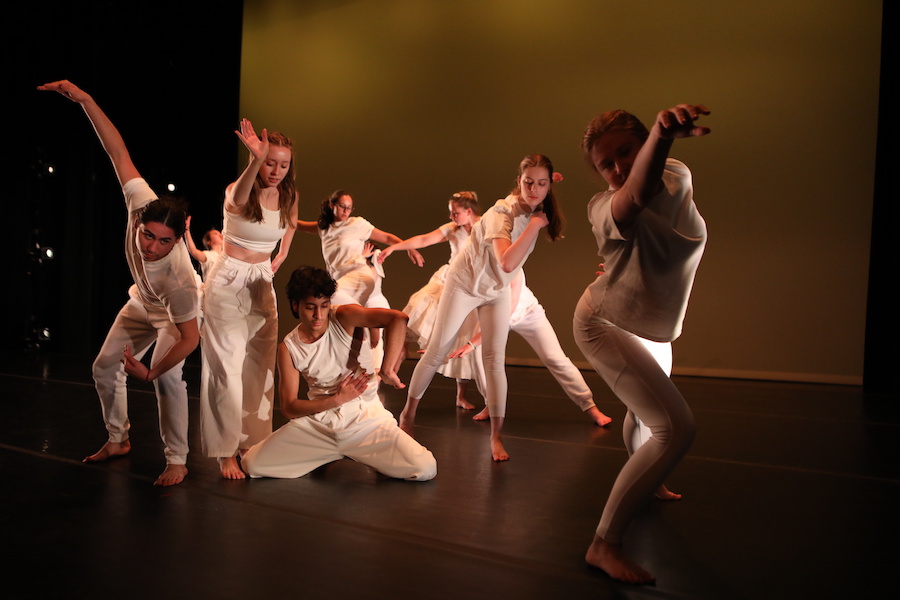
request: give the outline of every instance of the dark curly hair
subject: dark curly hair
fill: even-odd
[[[286,287],[287,296],[291,307],[291,312],[295,318],[300,318],[294,307],[294,303],[299,303],[311,297],[316,298],[329,298],[334,295],[337,285],[333,278],[324,270],[309,266],[302,266],[293,271]]]

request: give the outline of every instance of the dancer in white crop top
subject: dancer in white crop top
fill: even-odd
[[[184,360],[196,347],[199,341],[198,320],[199,315],[197,277],[181,239],[186,227],[186,210],[182,204],[169,198],[159,199],[137,170],[118,130],[90,96],[67,80],[40,85],[41,90],[55,91],[81,105],[111,160],[124,193],[128,217],[125,240],[126,258],[135,283],[129,290],[130,298],[118,314],[93,365],[93,374],[109,439],[98,452],[85,458],[83,462],[97,462],[129,453],[130,448],[126,374],[145,382],[153,382],[158,402],[160,433],[165,446],[166,468],[156,481],[155,485],[168,486],[180,483],[187,474],[186,459],[188,452],[188,398],[182,371]],[[139,359],[155,343],[149,370]]]
[[[205,455],[218,459],[222,477],[239,480],[245,476],[238,463],[238,455],[271,433],[274,396],[274,375],[278,325],[276,298],[272,283],[274,274],[288,255],[297,217],[297,200],[291,140],[281,134],[263,132],[259,137],[249,121],[244,119],[237,135],[250,152],[249,163],[238,179],[226,188],[223,212],[223,253],[213,266],[204,285],[204,319],[202,333],[201,435]],[[271,258],[277,245],[278,253]]]

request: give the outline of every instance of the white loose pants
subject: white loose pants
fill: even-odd
[[[408,480],[425,481],[434,478],[437,472],[436,461],[432,453],[399,428],[393,416],[378,399],[368,400],[356,399],[336,408],[305,417],[293,419],[248,451],[242,459],[242,467],[252,477],[298,478],[320,466],[346,457],[371,467],[386,476]]]
[[[208,280],[204,285],[204,320],[201,332],[202,356],[201,401],[201,436],[204,454],[211,457],[230,457],[260,441],[272,432],[275,357],[277,344],[277,308],[270,262],[247,263],[223,254],[210,271]]]
[[[122,361],[125,345],[129,346],[134,356],[140,359],[155,342],[151,363],[151,369],[180,338],[180,333],[164,308],[146,305],[131,297],[119,312],[93,364],[92,372],[110,442],[121,443],[129,438],[130,422],[128,416],[126,377]],[[186,385],[182,377],[183,360],[153,381],[158,403],[160,435],[164,444],[167,464],[184,465],[188,452],[188,402]]]

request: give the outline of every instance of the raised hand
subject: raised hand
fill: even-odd
[[[71,100],[80,104],[90,98],[90,96],[68,80],[61,80],[54,82],[46,83],[37,87],[37,89],[45,91],[55,91]]]
[[[703,105],[680,104],[673,108],[667,109],[659,112],[655,123],[659,130],[661,137],[669,139],[704,136],[711,132],[710,128],[696,125],[695,121],[703,115],[709,115],[710,111]]]
[[[240,131],[234,131],[251,154],[256,160],[261,160],[267,158],[269,147],[269,143],[266,129],[262,130],[261,137],[256,134],[251,122],[247,119],[242,119]]]

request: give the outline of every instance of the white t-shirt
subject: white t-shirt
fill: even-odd
[[[513,280],[534,248],[536,238],[531,244],[520,263],[509,273],[504,272],[500,267],[493,249],[493,239],[506,239],[513,242],[518,238],[527,226],[531,218],[531,213],[526,211],[519,205],[517,197],[511,195],[499,201],[471,228],[468,240],[458,255],[452,260],[447,277],[448,281],[452,280],[474,295],[489,298],[497,297]]]
[[[173,323],[179,324],[200,316],[199,305],[197,275],[191,263],[189,254],[184,244],[176,243],[170,253],[159,260],[150,262],[144,260],[141,253],[138,239],[137,218],[143,208],[158,197],[143,178],[134,178],[123,184],[123,191],[128,212],[125,240],[126,258],[135,284],[128,293],[145,304],[157,307],[164,307]]]
[[[318,229],[322,245],[323,258],[330,276],[337,280],[348,273],[360,268],[368,269],[368,264],[362,254],[366,242],[371,236],[374,226],[362,217],[351,217],[344,221],[336,221],[331,224],[328,229]]]
[[[588,216],[598,244],[599,255],[604,258],[605,274],[598,277],[587,289],[590,305],[596,314],[619,327],[646,339],[661,342],[674,341],[680,333],[694,279],[707,239],[706,225],[694,204],[691,172],[682,162],[669,158],[662,179],[664,187],[639,214],[626,240],[612,217],[611,204],[616,192],[607,190],[594,196],[588,206]]]

